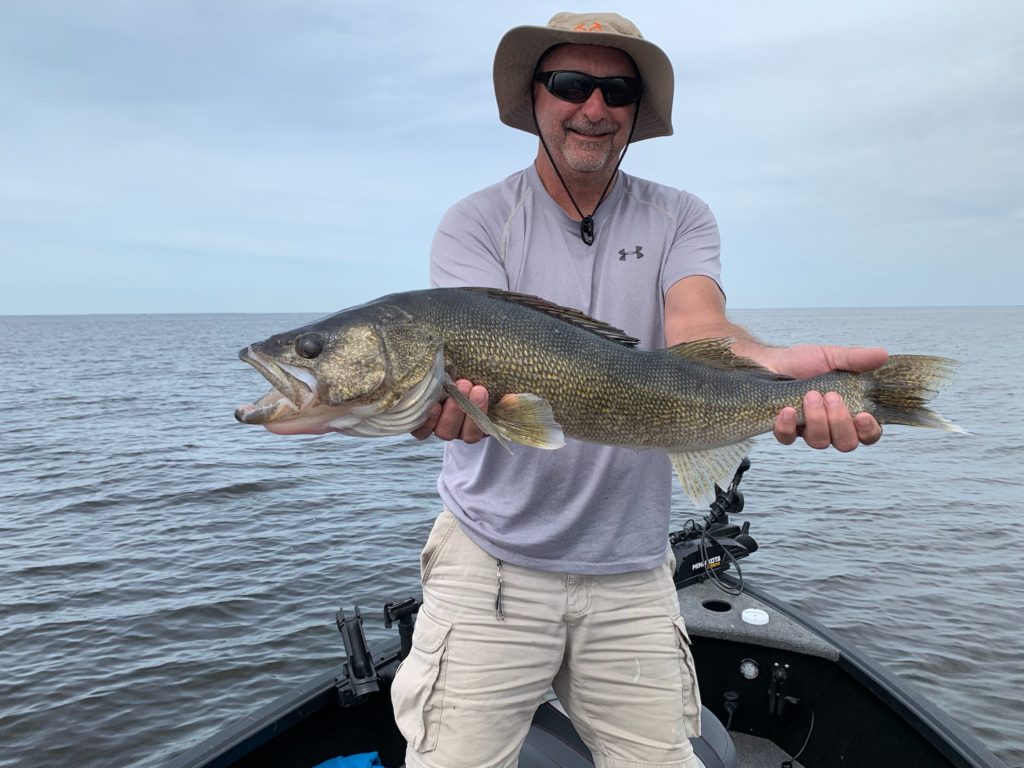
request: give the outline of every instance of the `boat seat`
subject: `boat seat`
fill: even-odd
[[[520,755],[519,768],[593,768],[594,763],[589,750],[577,733],[568,717],[551,703],[547,702],[538,709]],[[703,768],[737,768],[737,757],[735,747],[728,732],[715,715],[707,707],[702,707],[702,736],[691,740],[695,753]]]

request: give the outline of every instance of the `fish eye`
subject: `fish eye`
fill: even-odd
[[[298,337],[295,343],[295,351],[302,357],[308,359],[313,359],[320,355],[323,349],[323,339],[320,334],[313,332],[305,333]]]

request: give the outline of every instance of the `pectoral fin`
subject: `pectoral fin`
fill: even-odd
[[[727,487],[741,461],[749,452],[753,445],[754,440],[745,440],[738,443],[706,450],[677,452],[668,454],[683,489],[698,508],[706,508],[715,498],[714,487],[716,483],[723,488]]]
[[[549,403],[544,399],[529,393],[519,393],[504,396],[490,411],[492,423],[500,427],[509,439],[522,444],[538,448],[552,450],[565,446],[565,439],[561,428],[555,419]]]
[[[556,449],[564,446],[565,440],[560,426],[554,418],[550,405],[544,399],[528,393],[506,395],[486,414],[459,391],[451,377],[446,375],[444,389],[477,424],[483,432],[494,437],[502,446],[511,451],[510,441],[542,449]]]

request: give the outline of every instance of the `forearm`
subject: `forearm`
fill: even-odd
[[[730,324],[735,331],[729,335],[736,341],[730,347],[736,355],[750,359],[774,371],[778,371],[778,364],[777,354],[781,348],[769,345],[757,339],[743,328],[734,324]]]
[[[728,319],[724,313],[698,321],[688,320],[667,325],[666,330],[666,341],[668,345],[711,338],[727,338],[732,340],[731,349],[737,355],[751,359],[774,370],[775,353],[780,349],[767,344],[758,339],[746,329]]]
[[[706,338],[732,338],[732,352],[756,362],[775,372],[795,378],[809,378],[831,370],[868,371],[883,365],[887,357],[885,350],[876,348],[852,348],[818,345],[800,345],[784,348],[771,346],[755,338],[745,329],[726,317],[724,297],[714,281],[699,276],[678,281],[666,294],[665,337],[669,345]],[[852,450],[859,444],[871,444],[881,437],[882,431],[877,421],[867,412],[852,416],[836,393],[808,392],[803,401],[803,426],[798,425],[797,411],[793,407],[783,408],[776,420],[774,433],[779,442],[790,444],[800,436],[816,449],[832,445],[840,451]]]

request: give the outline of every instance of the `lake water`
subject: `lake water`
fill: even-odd
[[[418,552],[439,506],[434,486],[442,447],[406,438],[282,437],[235,423],[232,409],[266,390],[262,378],[234,358],[239,347],[312,318],[295,315],[0,317],[0,766],[151,766],[339,661],[342,647],[332,621],[336,608],[358,604],[375,617],[384,602],[418,592]],[[1024,764],[1024,408],[1020,381],[1024,307],[737,311],[734,317],[769,342],[824,341],[886,345],[891,351],[949,355],[964,363],[957,381],[936,401],[939,410],[974,434],[960,435],[893,427],[879,445],[846,455],[760,441],[744,483],[746,514],[762,549],[742,563],[745,577],[816,616],[952,715],[1011,764]],[[680,527],[693,508],[679,495],[674,522]],[[372,640],[387,634],[372,618],[366,624]]]

